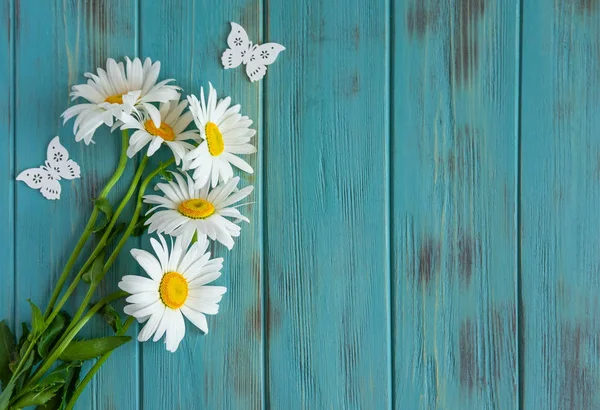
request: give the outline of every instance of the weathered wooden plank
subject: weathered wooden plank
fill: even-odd
[[[216,282],[229,288],[220,305],[219,315],[208,317],[209,334],[205,336],[188,322],[186,329],[186,337],[175,354],[166,351],[162,343],[147,343],[142,346],[143,354],[142,406],[146,409],[261,409],[263,389],[262,372],[263,341],[262,336],[262,276],[261,259],[262,235],[261,212],[263,204],[260,194],[263,173],[258,154],[245,157],[256,171],[254,175],[240,174],[244,185],[253,184],[256,190],[248,200],[257,203],[239,209],[251,219],[251,224],[242,226],[242,234],[231,251],[220,245],[213,246],[214,256],[225,258],[223,276]],[[207,92],[209,80],[214,85],[220,98],[230,95],[233,102],[241,104],[243,113],[254,120],[253,127],[259,131],[254,142],[260,152],[263,148],[260,121],[261,91],[260,84],[249,82],[242,67],[226,71],[221,67],[220,56],[225,49],[231,21],[240,22],[254,42],[260,41],[262,14],[261,0],[236,0],[216,4],[188,0],[176,3],[168,1],[141,4],[141,55],[148,55],[161,61],[165,78],[175,78],[186,93],[198,94],[202,85]]]
[[[136,46],[136,1],[112,1],[57,2],[45,3],[42,8],[37,1],[17,1],[16,91],[17,95],[16,110],[16,171],[43,164],[48,143],[54,135],[60,135],[62,142],[83,170],[81,180],[62,181],[62,195],[60,201],[50,202],[21,182],[16,187],[16,210],[15,214],[17,290],[17,321],[28,320],[31,314],[25,298],[30,298],[41,306],[46,304],[56,280],[82,230],[91,210],[91,202],[115,169],[120,148],[120,137],[117,133],[110,136],[107,130],[95,136],[96,144],[89,146],[75,143],[72,132],[72,122],[63,128],[60,113],[69,106],[68,92],[71,85],[85,81],[83,73],[104,65],[107,57],[119,58],[125,54],[133,54]],[[137,373],[136,345],[132,343],[117,351],[79,401],[78,408],[137,408]],[[109,275],[103,293],[115,290],[118,277],[124,272],[131,272],[135,265],[125,250],[123,256]],[[98,321],[86,331],[86,335],[109,333],[107,327]],[[117,194],[128,186],[133,168],[130,164],[126,174],[115,190]],[[76,301],[69,304],[68,310],[73,311],[80,303]],[[77,291],[81,297],[86,291],[82,285]],[[117,200],[121,195],[112,195],[111,199]]]
[[[517,407],[516,295],[515,291],[516,253],[515,117],[517,5],[515,0],[455,0],[444,2],[429,0],[395,2],[394,11],[392,161],[392,282],[394,369],[394,408],[421,409],[509,409]]]
[[[0,236],[0,256],[3,272],[0,276],[3,280],[0,289],[0,320],[5,319],[11,328],[14,323],[14,207],[14,146],[15,142],[14,111],[14,102],[15,98],[14,87],[14,27],[15,7],[14,0],[5,0],[0,3],[0,20],[5,28],[0,31],[0,89],[5,90],[0,97],[0,140],[3,144],[2,157],[0,168],[0,202],[3,210],[2,214]]]
[[[269,1],[266,17],[266,40],[277,41],[287,47],[267,73],[265,117],[266,217],[265,257],[267,288],[267,398],[271,408],[350,408],[383,409],[389,407],[389,361],[387,263],[389,252],[386,246],[387,126],[388,117],[387,92],[388,69],[386,65],[388,17],[385,2],[360,0],[317,2],[291,2]]]
[[[600,1],[578,0],[549,2],[534,0],[524,2],[523,22],[522,139],[521,218],[522,252],[521,264],[523,319],[523,355],[522,380],[524,409],[600,409],[600,394],[597,387],[600,380],[600,319],[597,314],[600,308],[600,247],[598,206],[600,202],[600,115]]]

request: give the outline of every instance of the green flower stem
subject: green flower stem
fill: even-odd
[[[103,273],[105,274],[115,261],[120,251],[135,228],[142,208],[143,196],[147,187],[153,178],[163,171],[174,162],[174,158],[160,165],[145,178],[141,184],[138,192],[138,196],[136,206],[131,221],[121,239],[108,259],[104,266]]]
[[[94,228],[96,220],[99,214],[98,206],[94,206],[92,213],[84,230],[68,260],[57,282],[44,315],[47,319],[52,310],[77,259]],[[122,131],[121,148],[121,152],[118,165],[114,173],[101,192],[99,198],[106,198],[111,190],[121,177],[125,169],[128,157],[126,153],[128,146],[128,130]]]
[[[91,266],[94,261],[102,251],[106,245],[109,236],[120,214],[133,194],[138,183],[141,178],[144,169],[149,158],[145,155],[137,170],[131,185],[126,195],[115,212],[101,239],[91,255],[77,274],[73,281],[51,314],[46,321],[46,326],[50,324],[57,315],[77,286],[83,275]],[[69,326],[65,332],[64,338],[67,332],[74,327],[86,308],[95,290],[95,286],[90,286],[90,291],[86,294],[85,299]],[[37,339],[33,341],[38,342]]]
[[[106,298],[97,304],[79,321],[78,320],[90,299],[93,292],[93,290],[86,295],[86,299],[74,317],[69,327],[64,335],[59,341],[57,345],[45,360],[28,383],[26,387],[38,381],[45,372],[50,368],[70,342],[89,319],[103,304],[99,306]],[[105,264],[103,268],[103,277],[115,261],[117,256],[134,229],[141,212],[144,192],[153,178],[173,163],[173,158],[158,167],[143,180],[140,186],[134,213],[123,236]],[[134,180],[121,204],[113,217],[105,235],[108,236],[109,232],[122,209],[131,197],[140,178],[149,157],[145,156],[136,173]],[[87,269],[82,268],[69,289],[65,294],[61,300],[64,303],[70,294],[69,290],[73,290],[83,274]],[[98,252],[94,256],[94,252],[88,260],[90,266],[101,249],[105,246],[101,241],[97,248]],[[56,314],[62,305],[58,304]],[[126,295],[126,293],[120,292],[116,292]],[[97,282],[101,282],[101,277]]]
[[[144,179],[140,186],[135,209],[131,220],[123,236],[105,264],[103,268],[103,275],[105,275],[116,259],[120,251],[135,228],[140,215],[143,201],[143,196],[147,187],[153,178],[173,163],[173,158],[171,160],[159,166]],[[79,384],[76,389],[65,410],[72,410],[78,398],[88,384],[110,356],[112,352],[108,352],[99,358]],[[130,326],[136,320],[130,316],[126,321],[123,327],[117,335],[124,335]]]
[[[123,298],[128,295],[127,292],[119,291],[111,294],[105,297],[95,304],[89,311],[71,330],[67,332],[65,336],[52,350],[47,357],[21,391],[21,394],[14,398],[12,402],[15,402],[26,393],[28,389],[40,380],[42,376],[46,373],[84,326],[93,316],[99,310],[105,305],[117,299]]]
[[[78,398],[89,383],[102,366],[107,360],[109,358],[113,351],[110,351],[101,356],[96,362],[77,386],[72,396],[67,405],[66,410],[72,410],[74,407]],[[126,321],[123,326],[116,335],[118,336],[122,336],[126,333],[128,329],[135,321],[135,320],[131,315]]]
[[[99,214],[99,210],[95,205],[91,216],[74,250],[70,256],[65,267],[58,280],[45,313],[45,325],[42,331],[31,342],[25,353],[21,358],[16,370],[13,374],[18,374],[34,348],[39,338],[44,332],[48,325],[51,323],[76,287],[82,275],[89,267],[91,263],[84,266],[75,278],[63,296],[54,310],[52,310],[74,264],[82,249],[92,232],[97,218]],[[122,133],[122,144],[120,157],[118,166],[114,173],[101,192],[99,198],[105,198],[121,177],[127,164],[128,131],[124,130]]]
[[[133,195],[143,174],[143,173],[148,161],[148,157],[144,156],[136,172],[128,190],[115,212],[103,236],[96,249],[89,260],[89,265],[91,266],[96,257],[106,245],[106,242],[118,218]],[[80,319],[88,305],[97,287],[108,269],[105,268],[101,277],[95,280],[90,286],[80,307],[72,319],[71,324],[67,330],[67,331]]]
[[[130,186],[125,196],[114,213],[112,218],[101,239],[92,254],[80,270],[67,290],[46,322],[47,324],[51,323],[76,288],[83,275],[89,268],[104,248],[112,230],[119,216],[133,195],[138,184],[141,178],[148,161],[148,157],[144,156],[138,168]],[[71,330],[79,325],[78,321],[85,311],[97,287],[107,270],[103,270],[102,278],[98,278],[95,284],[91,284],[78,310],[74,316],[62,337],[57,343],[58,346],[67,336]],[[45,362],[49,361],[48,357]]]

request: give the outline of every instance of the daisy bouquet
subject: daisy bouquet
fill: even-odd
[[[114,132],[120,129],[122,144],[118,166],[96,199],[88,221],[59,278],[47,306],[43,310],[30,301],[32,314],[30,323],[23,323],[19,340],[4,321],[0,323],[0,410],[37,406],[44,409],[72,409],[79,395],[114,350],[132,338],[125,333],[136,320],[144,325],[137,337],[140,342],[164,340],[166,351],[175,352],[185,335],[186,319],[204,333],[208,332],[207,315],[216,315],[226,287],[210,285],[222,274],[223,258],[214,258],[208,250],[210,241],[218,241],[231,250],[241,231],[240,222],[250,222],[236,207],[252,193],[253,186],[240,187],[240,178],[234,176],[233,167],[252,174],[252,167],[239,156],[254,153],[252,121],[241,114],[239,105],[232,105],[229,97],[219,100],[215,89],[210,84],[207,99],[202,88],[198,97],[192,95],[182,98],[181,89],[170,79],[159,81],[160,62],[126,58],[122,63],[108,58],[105,69],[98,68],[96,74],[86,73],[87,83],[73,86],[71,96],[79,102],[62,113],[65,122],[74,119],[75,140],[91,144],[99,127],[107,126]],[[121,291],[99,298],[95,292],[130,236],[142,233],[147,230],[151,249],[132,249],[131,254],[147,275],[124,275],[118,285]],[[115,331],[113,336],[83,340],[78,334],[94,315],[101,315]],[[142,156],[128,188],[122,198],[113,198],[110,191],[123,176],[127,162],[136,155]],[[74,313],[62,309],[76,291],[86,292],[81,305]],[[151,158],[162,147],[170,152],[169,161],[158,163]],[[110,303],[125,297],[125,321]],[[95,361],[86,374],[82,374],[82,362]],[[145,191],[158,179],[153,196]],[[71,161],[70,170],[79,173],[79,167]],[[129,202],[134,204],[132,214],[125,211]],[[143,203],[152,205],[142,216]],[[42,193],[48,197],[54,193],[41,188]],[[84,250],[89,242],[93,242],[88,254]],[[27,184],[37,184],[40,180],[31,180]]]

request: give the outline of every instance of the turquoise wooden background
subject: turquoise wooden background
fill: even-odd
[[[227,260],[221,283],[229,287],[219,315],[210,319],[211,333],[190,332],[176,354],[168,354],[160,344],[129,344],[116,352],[83,396],[79,409],[572,409],[600,409],[600,0],[256,0],[204,1],[94,0],[84,1],[0,0],[0,153],[1,262],[0,315],[14,324],[30,317],[26,298],[43,305],[91,209],[90,203],[116,164],[119,140],[104,133],[93,147],[75,143],[69,128],[61,128],[60,113],[69,105],[69,86],[83,81],[83,73],[104,65],[106,57],[149,56],[163,62],[162,77],[175,77],[188,93],[211,81],[220,92],[231,95],[256,122],[258,154],[251,161],[257,172],[245,181],[257,185],[251,218],[233,252],[216,249]],[[219,62],[231,21],[242,23],[254,41],[275,40],[287,47],[261,83],[250,83],[241,69],[224,71]],[[57,133],[82,168],[82,179],[63,184],[63,199],[51,203],[13,178],[22,169],[41,164],[48,142]],[[114,290],[119,277],[136,269],[131,257],[124,252],[103,291]],[[87,334],[107,334],[107,328],[97,321]]]

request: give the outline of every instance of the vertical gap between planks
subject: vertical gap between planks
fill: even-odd
[[[387,305],[387,319],[388,323],[387,336],[388,342],[387,351],[388,361],[387,365],[388,383],[388,401],[390,410],[394,409],[394,376],[393,372],[394,360],[393,338],[394,330],[393,298],[392,281],[392,225],[391,212],[393,204],[392,200],[393,180],[391,157],[393,152],[392,148],[393,116],[393,95],[391,91],[393,87],[394,66],[392,57],[393,53],[394,27],[393,23],[394,13],[394,0],[387,0],[385,6],[385,16],[387,17],[385,21],[386,42],[387,48],[385,54],[385,65],[388,69],[386,81],[385,107],[387,107],[386,146],[385,171],[387,179],[385,181],[386,208],[384,211],[384,216],[386,223],[386,236],[385,240],[387,253],[385,267],[386,271]]]
[[[15,211],[17,204],[15,185],[15,179],[17,157],[16,138],[16,102],[17,104],[16,92],[17,88],[16,83],[17,64],[16,53],[16,4],[15,2],[19,0],[9,0],[9,7],[10,24],[9,31],[9,54],[11,61],[9,69],[9,83],[12,88],[9,104],[10,108],[9,122],[9,128],[12,132],[10,144],[12,144],[12,162],[9,168],[10,175],[9,176],[10,181],[9,196],[7,199],[9,206],[10,219],[12,219],[12,226],[8,228],[12,235],[13,242],[12,257],[13,281],[13,293],[12,316],[13,326],[15,337],[19,329],[17,325],[17,260],[16,255],[17,251],[16,226],[16,216]]]
[[[266,309],[268,308],[267,299],[268,286],[265,259],[267,236],[266,205],[265,199],[266,195],[267,178],[264,159],[267,148],[267,131],[265,117],[267,99],[266,96],[266,79],[259,82],[259,103],[258,146],[259,144],[258,156],[259,180],[260,188],[258,192],[259,212],[259,230],[261,237],[259,244],[260,262],[260,275],[259,275],[261,294],[260,296],[261,316],[261,408],[264,410],[269,408],[268,401],[268,338],[266,327],[268,316]],[[265,44],[265,40],[268,35],[268,0],[260,0],[259,23],[260,31],[259,36],[261,43]]]
[[[516,352],[517,358],[516,362],[517,366],[516,373],[516,408],[523,409],[523,379],[522,374],[524,370],[523,353],[523,333],[521,327],[523,325],[522,286],[522,281],[521,274],[522,270],[521,239],[521,198],[522,192],[521,179],[522,163],[521,153],[522,135],[521,116],[522,94],[522,75],[523,9],[523,0],[517,0],[515,14],[516,12],[516,34],[515,49],[516,55],[515,80],[515,147],[516,151],[515,160],[515,224],[516,244],[515,261],[516,271],[515,286],[517,327],[516,325]]]
[[[135,349],[135,353],[138,360],[138,365],[136,371],[137,396],[136,400],[138,409],[143,409],[143,402],[142,398],[144,397],[143,384],[143,345],[136,340],[138,339],[134,337]],[[142,42],[140,33],[141,31],[141,0],[136,0],[135,10],[136,18],[134,30],[135,46],[134,44],[135,50],[134,49],[135,56],[139,57],[143,64],[144,59],[141,54]],[[138,248],[142,248],[142,234],[136,238]],[[139,325],[136,320],[134,328],[134,334],[137,334]]]

